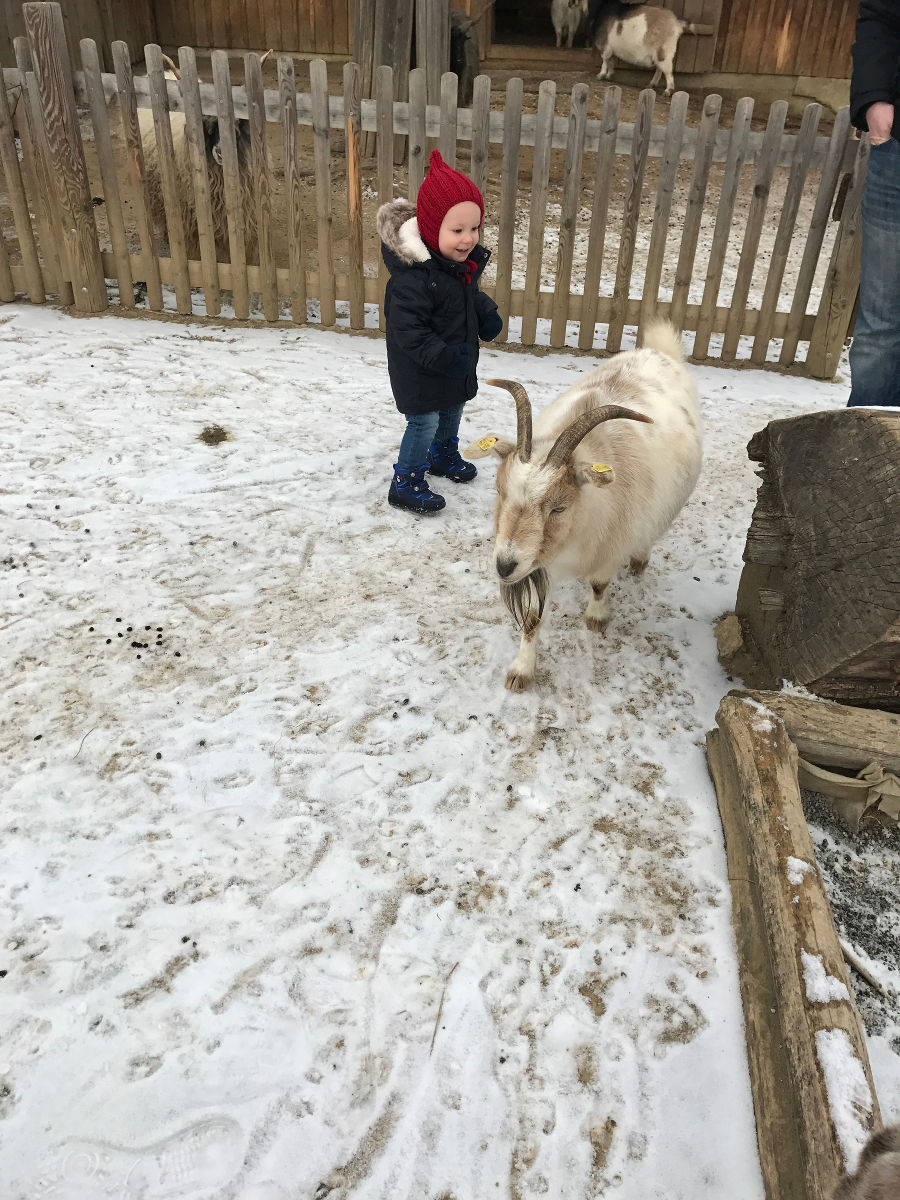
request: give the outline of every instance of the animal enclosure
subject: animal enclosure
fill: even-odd
[[[112,303],[134,309],[136,282],[144,285],[149,310],[249,317],[362,328],[383,296],[385,275],[374,233],[374,213],[381,202],[406,193],[414,202],[431,146],[472,176],[487,196],[485,240],[495,253],[484,283],[504,316],[503,340],[612,352],[656,314],[693,333],[693,358],[710,362],[796,363],[814,376],[833,376],[850,323],[858,282],[859,208],[869,143],[853,138],[846,109],[839,112],[828,135],[819,134],[822,106],[809,104],[797,129],[788,130],[786,102],[773,103],[763,122],[749,97],[739,101],[728,125],[719,96],[707,96],[695,115],[684,92],[674,95],[665,125],[654,124],[655,93],[641,92],[634,121],[623,119],[620,89],[607,88],[599,119],[588,119],[589,86],[579,82],[565,99],[549,79],[540,85],[536,112],[523,112],[523,81],[510,78],[498,108],[487,75],[476,80],[472,109],[458,108],[455,75],[443,75],[439,105],[427,104],[423,70],[410,72],[408,103],[394,101],[391,68],[376,68],[373,101],[361,98],[361,72],[352,62],[331,86],[324,60],[297,67],[288,55],[261,67],[259,55],[247,54],[240,82],[223,51],[212,53],[210,80],[200,79],[193,49],[180,50],[181,80],[165,79],[159,47],[147,47],[145,75],[132,69],[132,53],[123,42],[114,43],[115,74],[101,71],[96,45],[88,38],[79,46],[84,70],[72,71],[56,6],[26,4],[29,37],[16,39],[17,68],[3,70],[7,105],[0,107],[0,151],[6,192],[0,196],[0,301],[22,294],[39,303],[51,295],[84,311],[103,311],[110,302],[108,282],[119,287]],[[152,110],[165,212],[153,222],[137,110]],[[175,169],[168,113],[185,113],[193,170],[192,195]],[[217,259],[210,191],[214,169],[226,199],[228,255]],[[203,155],[202,117],[217,120],[225,153],[220,168]],[[235,120],[250,121],[249,176],[239,177]],[[248,215],[258,230],[258,252],[248,256],[244,235]],[[184,247],[196,237],[201,254],[189,260]],[[252,214],[239,194],[249,178]],[[373,145],[374,158],[363,157],[360,142]]]

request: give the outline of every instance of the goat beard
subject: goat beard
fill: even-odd
[[[512,616],[517,626],[525,635],[529,635],[535,631],[540,623],[549,589],[549,578],[545,569],[539,568],[514,584],[500,584],[500,591],[504,604]]]

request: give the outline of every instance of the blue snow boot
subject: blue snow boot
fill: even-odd
[[[470,482],[477,474],[477,469],[474,464],[462,458],[458,450],[458,438],[453,437],[441,443],[436,441],[432,442],[427,453],[429,472],[435,475],[444,476],[454,482]]]
[[[428,463],[417,467],[404,470],[394,464],[394,473],[388,495],[388,501],[392,506],[407,509],[414,512],[426,514],[437,512],[445,507],[445,498],[430,491],[424,477]]]

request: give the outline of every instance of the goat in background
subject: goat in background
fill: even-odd
[[[664,75],[666,84],[665,95],[669,97],[674,89],[673,65],[680,37],[685,32],[697,32],[699,27],[695,23],[682,20],[668,9],[640,3],[628,3],[623,0],[589,0],[588,19],[594,45],[601,55],[602,64],[598,79],[611,79],[613,74],[611,63],[614,57],[632,65],[656,68],[649,86],[654,87]]]
[[[464,451],[469,458],[497,457],[494,563],[503,600],[522,632],[521,646],[506,675],[507,689],[524,691],[534,680],[537,639],[552,578],[580,577],[590,584],[593,593],[584,614],[588,629],[603,633],[611,616],[606,590],[619,568],[629,563],[633,574],[643,574],[654,542],[668,529],[695,486],[702,462],[701,429],[696,391],[684,361],[679,335],[669,323],[658,322],[647,329],[643,348],[617,354],[567,389],[533,420],[525,387],[506,380],[487,381],[510,391],[517,405],[518,431],[516,443],[491,435],[475,442]]]

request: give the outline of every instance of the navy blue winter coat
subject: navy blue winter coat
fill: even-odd
[[[895,107],[892,136],[900,141],[900,3],[896,0],[860,0],[853,53],[853,67],[850,95],[851,120],[862,131],[867,130],[866,111],[871,104],[877,101],[891,102]]]
[[[430,252],[419,234],[413,206],[403,199],[382,206],[377,215],[377,228],[383,244],[382,254],[390,275],[386,290],[385,313],[388,366],[392,390],[398,409],[406,415],[433,412],[466,402],[476,394],[479,340],[493,340],[503,327],[495,303],[478,289],[477,282],[491,254],[479,243],[470,256],[477,266],[466,282],[467,267]]]

